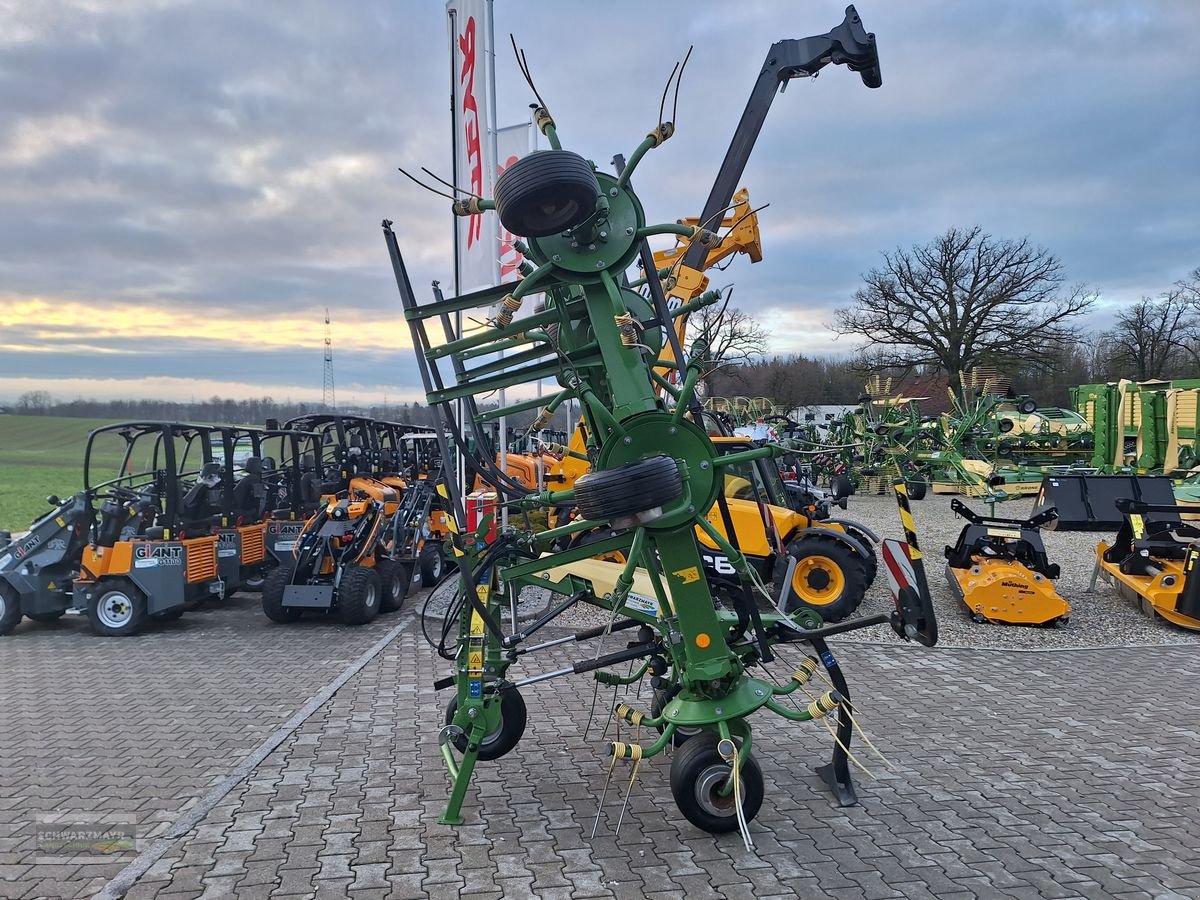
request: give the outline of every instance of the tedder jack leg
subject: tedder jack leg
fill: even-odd
[[[445,811],[439,819],[439,824],[456,826],[464,823],[461,810],[478,756],[480,743],[484,736],[485,727],[480,723],[472,728],[470,741],[460,763],[455,762],[453,747],[453,733],[450,726],[443,728],[439,741],[442,754],[453,783],[452,790]]]
[[[858,802],[848,763],[848,749],[853,736],[853,709],[847,682],[839,664],[823,638],[813,638],[811,643],[828,673],[833,687],[843,699],[839,706],[835,745],[830,763],[816,767],[816,771],[825,782],[833,794],[840,808],[856,806]]]

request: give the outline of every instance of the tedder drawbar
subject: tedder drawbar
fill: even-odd
[[[833,763],[819,769],[842,805],[856,802],[846,758],[854,722],[848,687],[826,638],[863,627],[889,623],[901,637],[932,645],[937,631],[914,535],[890,573],[916,570],[913,578],[898,577],[896,611],[826,626],[811,609],[784,613],[731,539],[732,523],[719,530],[705,517],[718,498],[727,467],[788,452],[774,443],[722,456],[705,431],[696,391],[707,348],[698,340],[685,355],[672,324],[704,298],[670,309],[646,238],[682,234],[691,244],[682,264],[694,270],[720,235],[704,228],[726,209],[773,96],[789,78],[812,75],[828,64],[847,64],[871,88],[881,84],[875,45],[851,6],[844,22],[827,34],[773,45],[698,225],[649,224],[631,180],[645,154],[672,136],[674,123],[661,120],[613,176],[562,146],[552,116],[540,102],[533,117],[552,148],[525,156],[497,179],[493,198],[468,196],[453,203],[458,216],[494,209],[524,258],[521,281],[454,297],[418,303],[390,221],[383,228],[430,405],[440,410],[457,451],[468,454],[468,435],[479,448],[487,421],[540,406],[551,413],[569,399],[580,403],[589,423],[589,471],[567,491],[532,491],[508,478],[485,453],[471,462],[508,505],[527,510],[576,505],[579,518],[541,533],[505,527],[487,544],[483,527],[466,534],[463,498],[454,484],[444,485],[460,529],[453,551],[459,572],[457,601],[449,608],[438,650],[454,669],[438,686],[454,689],[438,741],[454,786],[441,822],[456,825],[476,761],[497,759],[517,746],[529,715],[520,689],[555,676],[592,671],[600,684],[628,684],[649,677],[663,701],[657,716],[618,705],[615,716],[658,732],[652,743],[614,741],[606,746],[611,765],[654,757],[686,733],[690,735],[672,755],[670,782],[675,802],[688,821],[711,833],[740,830],[745,838],[766,791],[752,751],[751,714],[763,709],[792,722],[838,714]],[[635,635],[628,645],[555,671],[514,678],[515,664],[538,649],[620,631]],[[698,526],[719,546],[742,580],[735,609],[715,607],[694,532]],[[581,601],[610,611],[609,626],[530,646],[530,635]],[[501,613],[527,585],[547,588],[562,597],[536,621],[504,631]],[[529,397],[540,379],[557,379],[556,394],[481,410],[474,398],[507,388],[509,397]],[[781,684],[765,667],[793,643],[813,650]],[[558,551],[562,538],[605,525],[615,532],[600,542]],[[467,334],[456,328],[454,317],[483,318],[493,308],[488,325]],[[833,689],[795,701],[812,687],[823,665]],[[517,319],[523,301],[540,292],[545,297],[542,309]],[[912,523],[902,482],[896,488],[907,530]],[[672,378],[654,371],[669,345]],[[625,272],[640,261],[643,275],[631,280]],[[460,402],[465,412],[458,427],[451,409]],[[631,674],[602,671],[633,662]],[[593,558],[620,552],[623,564]]]

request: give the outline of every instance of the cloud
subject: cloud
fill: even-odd
[[[444,202],[401,179],[395,166],[449,173],[446,30],[441,3],[247,4],[232,0],[0,1],[0,397],[30,371],[71,384],[99,385],[119,357],[122,389],[149,393],[170,388],[170,366],[183,363],[230,390],[320,390],[320,309],[334,310],[336,370],[351,384],[417,392],[416,371],[379,229],[380,218],[393,218],[418,295],[427,298],[430,280],[450,281],[451,224]],[[1200,264],[1200,175],[1194,163],[1200,123],[1194,92],[1200,65],[1191,43],[1200,26],[1200,7],[1185,0],[980,4],[928,1],[859,5],[866,24],[878,37],[885,85],[873,92],[840,66],[777,95],[743,179],[761,213],[765,260],[752,268],[740,260],[714,282],[736,281],[738,303],[771,325],[776,352],[838,350],[820,330],[887,248],[927,241],[949,226],[979,224],[999,237],[1029,236],[1061,257],[1068,280],[1089,281],[1111,306],[1162,290]],[[645,159],[636,181],[651,220],[698,214],[767,49],[776,40],[821,32],[841,21],[843,2],[697,2],[683,16],[671,5],[622,2],[570,8],[546,0],[496,5],[500,123],[524,121],[529,94],[504,46],[515,31],[567,144],[605,167],[614,152],[628,153],[651,127],[671,62],[696,43],[680,94],[679,132]]]

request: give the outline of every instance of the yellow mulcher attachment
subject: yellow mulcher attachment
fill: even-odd
[[[1007,519],[980,515],[957,498],[951,502],[952,510],[967,521],[955,545],[945,548],[947,579],[956,596],[966,605],[975,621],[997,624],[1066,625],[1072,608],[1058,593],[1053,582],[1059,575],[1059,565],[1049,563],[1039,528],[1057,518],[1057,511],[1050,508],[1027,520]]]
[[[1196,523],[1184,521],[1181,515],[1188,511],[1174,504],[1154,504],[1121,498],[1115,504],[1125,519],[1111,544],[1100,542],[1097,547],[1097,572],[1122,596],[1138,604],[1147,615],[1161,617],[1182,628],[1200,632],[1200,528]]]

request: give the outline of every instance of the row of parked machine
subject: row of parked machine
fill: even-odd
[[[321,414],[268,423],[266,428],[133,421],[103,427],[90,433],[85,449],[83,489],[65,500],[50,496],[50,509],[21,534],[0,533],[0,635],[9,634],[24,617],[46,623],[69,613],[86,614],[96,634],[133,635],[152,619],[175,619],[198,603],[242,591],[262,591],[263,613],[276,622],[292,622],[308,611],[337,614],[349,624],[361,624],[400,606],[417,571],[426,583],[441,577],[447,520],[437,489],[442,464],[434,435],[416,426],[345,415]]]

